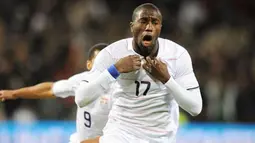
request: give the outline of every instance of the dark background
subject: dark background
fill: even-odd
[[[67,78],[74,74],[85,70],[87,52],[90,46],[99,42],[105,42],[110,43],[123,38],[130,37],[129,25],[133,9],[140,4],[147,2],[152,2],[159,7],[163,15],[163,26],[161,37],[166,38],[178,43],[186,48],[192,56],[194,69],[201,87],[204,104],[202,113],[197,118],[190,118],[190,120],[201,121],[228,122],[255,122],[255,90],[254,86],[255,76],[254,37],[255,7],[255,0],[159,0],[155,1],[135,0],[0,0],[0,89],[14,89],[35,84],[46,81],[54,81]],[[24,100],[8,101],[0,104],[0,120],[8,120],[12,119],[17,120],[35,120],[39,119],[62,120],[70,120],[75,119],[75,114],[76,106],[71,98],[66,99],[46,100]]]

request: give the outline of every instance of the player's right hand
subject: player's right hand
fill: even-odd
[[[119,72],[120,73],[126,73],[138,70],[141,68],[141,61],[140,56],[136,55],[131,55],[127,56],[123,58],[120,59],[115,65],[115,66]]]
[[[17,96],[16,98],[11,90],[1,90],[0,93],[0,101],[11,100],[17,99]]]

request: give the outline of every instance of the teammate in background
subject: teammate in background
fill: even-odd
[[[202,109],[202,100],[198,83],[193,71],[192,62],[189,54],[187,50],[172,41],[165,39],[159,37],[162,25],[162,16],[160,10],[153,4],[148,3],[138,6],[133,12],[132,21],[129,26],[134,37],[120,40],[108,46],[100,52],[96,59],[93,67],[90,73],[94,77],[99,77],[107,70],[110,76],[116,78],[113,93],[115,101],[110,112],[108,121],[104,130],[104,134],[99,138],[84,141],[83,143],[171,143],[175,142],[176,134],[178,126],[179,110],[179,106],[189,113],[194,116],[198,115]],[[75,100],[78,106],[83,107],[88,101],[101,95],[100,92],[92,92],[92,89],[99,89],[106,86],[106,81],[103,84],[96,79],[90,81],[85,87],[82,83],[77,90]],[[134,55],[142,57],[133,59],[125,67],[119,68],[119,64],[118,60],[129,55]],[[142,64],[142,68],[133,68],[135,64]],[[109,83],[114,83],[109,77],[104,79]]]
[[[62,80],[55,82],[46,82],[42,83],[29,87],[22,88],[14,90],[4,90],[0,91],[0,101],[8,100],[12,100],[20,98],[25,99],[33,99],[50,98],[54,98],[58,97],[65,98],[69,96],[75,96],[75,91],[80,82],[86,82],[88,72],[84,72],[73,76],[66,80]],[[98,99],[82,108],[77,107],[76,129],[77,133],[72,134],[70,138],[70,143],[76,143],[81,141],[85,139],[92,138],[97,136],[102,135],[102,130],[106,123],[108,119],[108,113],[111,107],[110,102],[108,96],[104,94]],[[87,68],[89,71],[92,67],[95,58],[100,51],[107,46],[107,44],[102,43],[94,45],[89,51],[87,63]]]
[[[76,96],[77,87],[81,84],[85,86],[93,79],[103,85],[96,89],[91,88],[91,92],[96,93],[94,94],[101,93],[103,94],[99,97],[93,98],[86,98],[88,99],[85,106],[80,109],[78,105],[76,123],[77,132],[70,136],[70,143],[76,143],[89,138],[93,138],[102,135],[102,131],[108,119],[108,114],[112,104],[113,100],[110,95],[112,93],[108,90],[105,90],[110,88],[111,84],[108,83],[108,81],[116,81],[107,70],[99,76],[95,77],[88,72],[84,72],[79,74],[74,75],[67,80],[62,80],[55,82],[46,82],[29,87],[22,88],[14,90],[0,90],[0,101],[10,100],[14,100],[19,98],[26,99],[56,98],[57,97],[65,98],[69,96]],[[123,69],[122,72],[127,72],[131,69],[136,70],[140,68],[141,64],[132,62],[139,59],[139,56],[127,56],[118,60],[116,67]],[[97,44],[90,49],[87,62],[87,69],[90,70],[94,63],[94,60],[97,55],[107,44],[101,43]]]

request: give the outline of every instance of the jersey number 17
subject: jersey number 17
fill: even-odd
[[[144,96],[147,94],[151,86],[151,83],[148,81],[142,81],[138,82],[140,81],[135,81],[136,87],[136,96],[139,96],[139,93],[140,85],[144,85],[142,84],[147,85],[145,91],[143,93]]]

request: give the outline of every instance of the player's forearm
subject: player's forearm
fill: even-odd
[[[45,83],[38,84],[33,86],[22,88],[15,90],[13,90],[13,94],[16,98],[29,99],[34,99],[47,98],[51,98],[55,97],[52,91],[52,88],[53,82],[43,82]]]
[[[201,94],[199,88],[197,88],[190,90],[185,89],[179,85],[179,84],[174,81],[174,79],[170,78],[168,82],[166,83],[165,84],[167,88],[174,97],[174,98],[181,108],[182,108],[186,111],[190,113],[192,116],[196,116],[197,115],[201,112],[202,108],[202,101]]]
[[[100,96],[104,94],[105,91],[109,89],[112,82],[116,80],[112,77],[112,76],[108,71],[108,70],[103,71],[105,72],[95,74],[94,72],[93,76],[97,77],[96,79],[90,82],[86,81],[83,81],[78,88],[75,93],[76,94],[75,99],[76,104],[80,107],[84,107],[85,106],[89,103],[95,100]]]

